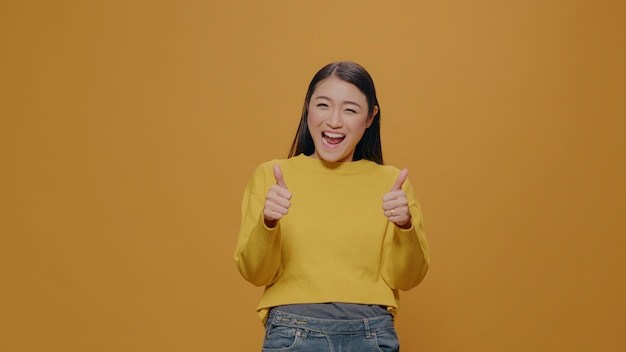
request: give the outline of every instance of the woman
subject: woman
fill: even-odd
[[[407,177],[408,171],[383,165],[380,135],[380,110],[372,78],[364,68],[354,62],[336,62],[325,66],[313,77],[306,95],[300,123],[288,158],[264,163],[255,170],[245,191],[242,204],[242,220],[235,256],[238,269],[246,280],[265,289],[257,310],[266,327],[263,351],[399,351],[399,345],[393,322],[399,303],[399,290],[408,290],[418,285],[426,274],[429,261],[428,246],[423,232],[421,212]]]

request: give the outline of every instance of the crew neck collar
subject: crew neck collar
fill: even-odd
[[[304,154],[300,154],[292,158],[299,165],[311,170],[323,172],[337,172],[347,174],[352,174],[364,172],[378,165],[375,162],[363,159],[355,161],[343,162],[331,162],[311,157]]]

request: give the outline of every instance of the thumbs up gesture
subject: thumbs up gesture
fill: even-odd
[[[402,189],[402,186],[408,175],[408,169],[403,169],[399,175],[394,185],[388,193],[383,196],[383,202],[382,206],[384,213],[389,219],[392,222],[401,228],[406,229],[410,228],[412,225],[411,216],[408,205],[408,200],[405,193]]]
[[[290,200],[292,195],[288,190],[283,178],[282,172],[278,164],[273,165],[273,171],[276,184],[271,186],[266,196],[264,209],[263,212],[264,220],[267,227],[271,228],[275,227],[278,221],[285,215],[286,215],[291,204]]]

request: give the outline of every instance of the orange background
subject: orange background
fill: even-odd
[[[240,278],[232,259],[238,229],[242,191],[253,169],[262,161],[286,156],[295,131],[307,85],[313,74],[327,62],[350,59],[363,64],[375,78],[381,104],[383,144],[386,163],[408,168],[423,208],[432,254],[432,267],[421,287],[404,293],[397,324],[404,351],[626,351],[626,316],[624,202],[625,195],[625,6],[623,1],[525,1],[442,1],[148,1],[3,1],[0,5],[0,351],[259,351],[263,332],[254,310],[262,291]]]

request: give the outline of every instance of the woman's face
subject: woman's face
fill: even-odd
[[[378,110],[376,105],[372,114],[368,115],[368,105],[366,97],[355,85],[341,80],[333,75],[318,83],[311,97],[308,107],[308,128],[314,142],[315,150],[311,157],[331,162],[343,162],[352,161],[356,146],[361,139],[365,131],[371,124]]]

